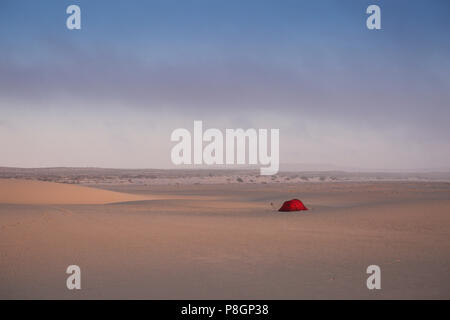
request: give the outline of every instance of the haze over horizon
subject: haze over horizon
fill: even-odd
[[[399,170],[447,168],[450,161],[450,41],[448,36],[450,3],[446,1],[338,1],[326,0],[309,3],[296,1],[213,1],[197,0],[188,2],[166,1],[134,1],[130,3],[112,3],[108,1],[76,1],[82,11],[82,30],[70,31],[65,28],[66,8],[75,1],[52,1],[41,2],[20,0],[0,2],[0,147],[2,151],[0,166],[29,167],[172,168],[170,133],[177,128],[192,129],[194,120],[202,120],[206,128],[280,128],[280,163],[329,164],[336,167]],[[365,8],[374,2],[382,8],[382,31],[367,31]]]
[[[333,172],[362,173],[438,173],[450,173],[450,167],[432,168],[415,168],[411,169],[397,168],[393,169],[379,168],[345,167],[337,166],[330,164],[305,164],[299,163],[295,164],[291,163],[280,163],[279,173],[288,172]],[[259,171],[260,167],[259,165],[177,165],[173,165],[170,167],[116,167],[77,166],[73,167],[63,166],[45,167],[47,166],[34,167],[0,166],[0,169],[27,170],[63,169],[86,170],[92,169],[107,170],[140,170],[144,171],[151,170],[193,170],[210,171],[218,170],[241,171],[252,170]]]

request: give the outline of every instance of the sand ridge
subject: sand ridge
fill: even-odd
[[[12,179],[0,179],[0,203],[15,204],[92,204],[103,204],[119,202],[153,200],[163,198],[165,196],[137,195],[110,191],[75,185],[57,183],[41,181]]]

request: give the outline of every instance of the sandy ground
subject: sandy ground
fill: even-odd
[[[97,188],[91,188],[91,187],[31,180],[11,179],[0,179],[0,204],[18,204],[41,205],[64,204],[81,204],[85,205],[94,204],[105,204],[125,202],[171,199],[184,199],[197,200],[214,199],[214,197],[192,196],[173,195],[169,194],[164,195],[144,194],[133,194],[125,192],[119,192],[104,190]]]
[[[16,179],[0,179],[0,203],[13,204],[42,204],[46,205],[53,204],[104,204],[118,202],[149,200],[156,198],[149,196],[141,196],[97,189],[80,186],[47,182],[39,181],[31,181]]]
[[[371,299],[450,299],[450,184],[434,182],[325,182],[294,184],[240,184],[157,186],[127,185],[107,186],[103,190],[58,184],[39,185],[41,202],[33,202],[34,196],[24,194],[22,204],[17,193],[0,196],[0,299],[31,298],[91,299],[102,298],[185,299],[350,299],[354,298]],[[82,272],[82,289],[77,291],[66,290],[66,267],[72,264],[80,265]],[[297,197],[313,209],[304,213],[280,213],[276,211],[283,201]],[[366,286],[366,267],[372,264],[381,266],[382,289],[369,291]],[[48,196],[51,188],[64,189],[64,200],[57,201],[59,193]],[[21,190],[36,190],[34,182],[22,182]],[[1,192],[12,192],[7,183],[1,182]],[[103,204],[91,204],[101,194]]]

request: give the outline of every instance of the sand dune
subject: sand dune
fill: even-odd
[[[5,179],[0,179],[0,203],[17,204],[105,204],[110,203],[159,199],[150,195],[142,196],[97,189],[87,187],[72,185],[49,182],[27,180]]]

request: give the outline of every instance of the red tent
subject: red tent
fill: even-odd
[[[288,201],[284,202],[282,206],[278,211],[282,212],[297,211],[308,210],[301,201],[297,199],[295,199]]]

